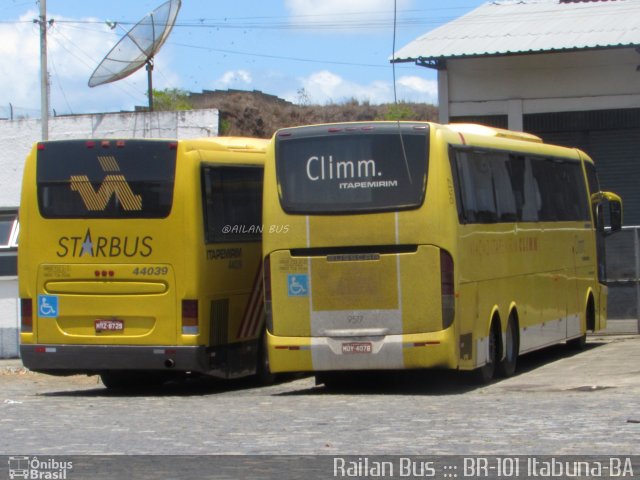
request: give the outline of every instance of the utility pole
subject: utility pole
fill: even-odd
[[[44,141],[48,140],[49,85],[48,80],[47,57],[47,52],[46,31],[47,27],[46,10],[46,0],[39,0],[40,6],[40,16],[38,21],[40,28],[40,70],[41,92],[41,112],[42,140]]]

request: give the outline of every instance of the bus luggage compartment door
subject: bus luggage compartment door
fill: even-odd
[[[300,255],[297,251],[295,257],[288,251],[274,252],[271,256],[271,283],[273,302],[274,334],[278,336],[299,337],[387,336],[438,331],[442,329],[440,266],[440,249],[433,246],[386,247],[379,252],[373,247],[362,253],[334,253],[319,255]]]
[[[38,273],[38,293],[35,304],[37,342],[43,344],[115,344],[150,345],[176,344],[177,316],[175,294],[170,286],[174,285],[172,268],[167,265],[116,265],[112,264],[72,265],[40,265]]]

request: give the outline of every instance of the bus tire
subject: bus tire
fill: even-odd
[[[259,341],[258,346],[256,373],[256,380],[259,385],[270,385],[276,382],[276,375],[270,371],[266,333],[263,333]]]
[[[586,342],[587,336],[586,330],[590,329],[595,330],[595,307],[593,297],[590,296],[587,304],[587,308],[585,314],[585,332],[581,336],[567,341],[567,345],[572,349],[577,350],[584,350],[586,346]]]
[[[354,382],[352,377],[348,372],[334,371],[328,371],[315,374],[315,381],[316,385],[324,384],[325,389],[329,391],[339,391],[347,389],[354,386]]]
[[[507,378],[514,375],[516,368],[519,349],[518,326],[513,314],[509,319],[507,326],[505,337],[505,342],[504,349],[505,353],[504,357],[500,362],[498,366],[498,372],[500,376]]]
[[[579,337],[569,340],[566,342],[568,347],[572,349],[580,351],[580,350],[584,350],[586,346],[586,336],[587,338],[586,331],[584,334]]]
[[[489,357],[485,365],[475,370],[474,373],[476,383],[482,385],[489,384],[493,379],[495,375],[500,356],[500,330],[497,322],[494,318],[492,322],[488,339],[489,344],[488,347],[489,352],[488,353]]]

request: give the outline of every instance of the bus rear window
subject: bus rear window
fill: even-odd
[[[429,129],[424,125],[390,123],[372,125],[356,124],[303,127],[279,132],[276,145],[276,166],[282,206],[285,212],[305,214],[360,213],[415,208],[421,205],[424,200],[428,161]]]
[[[163,218],[169,215],[172,205],[176,160],[175,143],[164,141],[134,140],[120,141],[96,141],[75,140],[43,143],[38,151],[37,166],[37,180],[38,202],[41,215],[46,218]]]

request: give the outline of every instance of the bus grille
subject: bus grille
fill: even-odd
[[[212,345],[217,345],[226,344],[228,341],[229,305],[229,298],[224,299],[211,301],[211,308],[210,343]]]

